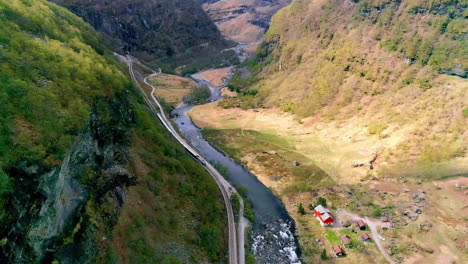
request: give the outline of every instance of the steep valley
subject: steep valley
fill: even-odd
[[[296,0],[276,14],[268,31],[254,58],[243,63],[229,84],[230,94],[221,101],[195,107],[188,113],[207,139],[250,170],[280,197],[297,224],[304,262],[345,263],[384,263],[384,256],[376,244],[356,242],[357,248],[345,250],[348,256],[335,260],[331,246],[341,244],[339,236],[345,234],[357,240],[350,227],[322,228],[313,216],[313,207],[323,197],[342,225],[349,220],[339,218],[347,211],[376,223],[381,215],[390,218],[394,225],[393,229],[378,229],[383,248],[395,263],[443,263],[442,259],[457,263],[466,262],[466,218],[468,159],[466,154],[468,109],[466,3],[458,1],[332,1]]]
[[[468,17],[466,1],[456,0],[121,0],[0,0],[0,263],[174,263],[232,263],[394,263],[413,264],[468,263],[468,158],[467,154],[468,138]],[[322,205],[334,221],[331,226],[321,226],[316,206]],[[345,251],[340,257],[337,246]]]
[[[115,1],[95,0],[51,0],[69,9],[90,24],[98,31],[103,33],[107,40],[113,48],[121,53],[128,52],[148,63],[162,67],[168,72],[173,71],[184,74],[204,68],[232,64],[238,61],[233,51],[226,50],[234,45],[224,39],[210,18],[203,10],[200,5],[192,0],[119,0]]]

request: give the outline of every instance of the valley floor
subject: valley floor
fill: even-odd
[[[355,126],[360,121],[352,118],[343,122],[310,122],[296,119],[291,115],[272,109],[243,110],[238,108],[222,109],[216,102],[192,108],[190,115],[195,124],[203,129],[205,137],[251,171],[282,200],[291,216],[295,219],[304,260],[308,262],[339,263],[384,263],[385,259],[375,242],[363,243],[357,238],[362,234],[353,232],[353,224],[347,228],[322,228],[314,217],[311,209],[319,197],[325,198],[332,213],[338,215],[345,210],[373,221],[379,221],[380,216],[385,215],[394,223],[394,228],[377,228],[377,233],[385,240],[381,241],[385,252],[397,263],[463,263],[468,260],[467,253],[468,242],[464,237],[468,231],[468,214],[466,205],[468,201],[468,178],[464,177],[468,171],[466,158],[462,156],[435,165],[423,163],[413,165],[413,170],[403,164],[397,169],[383,166],[382,149],[390,149],[408,138],[408,131],[400,129],[385,137],[370,135],[365,127]],[[348,235],[357,243],[355,248],[346,250],[348,254],[343,258],[333,258],[332,246],[336,244],[342,246],[339,237],[344,234]],[[305,208],[305,215],[298,214],[299,203]],[[348,220],[338,219],[341,224]],[[324,249],[327,255],[321,257]],[[373,236],[373,240],[381,238]]]

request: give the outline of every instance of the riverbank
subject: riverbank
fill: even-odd
[[[252,174],[242,166],[238,164],[233,160],[211,146],[204,138],[199,128],[194,125],[187,114],[194,106],[188,105],[181,105],[172,112],[173,120],[181,134],[208,160],[215,162],[225,167],[228,172],[228,180],[236,186],[243,186],[247,191],[246,197],[252,202],[255,218],[255,222],[252,227],[251,239],[253,240],[252,252],[254,255],[257,263],[301,263],[299,259],[299,249],[294,234],[294,223],[288,214],[280,200]],[[196,73],[192,77],[201,85],[206,85],[213,91],[210,100],[215,101],[221,99],[221,87],[217,87],[206,81],[196,77],[201,75]]]

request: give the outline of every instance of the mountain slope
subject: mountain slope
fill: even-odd
[[[205,56],[210,56],[228,47],[229,43],[223,38],[216,27],[200,6],[192,0],[122,0],[114,1],[92,0],[52,0],[56,3],[66,7],[89,23],[97,30],[105,34],[116,44],[116,48],[133,54],[147,61],[157,61],[174,66],[195,63],[193,56],[201,59]],[[226,58],[233,59],[233,54],[226,54]],[[215,57],[210,58],[215,62]]]
[[[256,48],[261,42],[265,33],[268,28],[272,16],[281,8],[290,3],[290,0],[276,0],[272,1],[262,0],[250,0],[246,1],[230,0],[199,0],[199,2],[203,3],[203,7],[214,21],[224,36],[230,39],[243,42],[247,44],[246,51],[252,54],[254,53]]]
[[[192,160],[155,118],[135,92],[124,67],[113,58],[112,53],[103,43],[99,34],[81,19],[61,7],[44,0],[0,0],[0,216],[0,263],[49,263],[56,259],[61,263],[113,263],[130,259],[131,263],[144,262],[160,263],[164,261],[201,262],[219,262],[225,258],[224,221],[223,206],[216,185],[197,163]],[[133,202],[130,206],[127,202],[128,198]],[[192,252],[184,255],[179,252]]]
[[[275,17],[255,60],[249,64],[253,75],[243,80],[238,73],[230,87],[238,90],[250,86],[253,91],[242,98],[244,107],[262,106],[277,108],[303,118],[304,130],[312,130],[330,137],[339,138],[344,146],[374,149],[362,158],[358,148],[353,151],[356,158],[346,158],[341,174],[356,160],[369,158],[377,152],[379,156],[377,168],[392,167],[413,167],[415,163],[424,166],[441,162],[452,162],[449,168],[462,166],[462,162],[456,160],[466,157],[466,141],[467,82],[466,78],[468,66],[466,4],[459,1],[442,2],[438,1],[358,1],[337,0],[332,2],[298,0],[280,11]],[[460,168],[446,174],[459,173],[465,170]],[[358,146],[364,139],[368,143]]]
[[[203,130],[203,135],[231,156],[237,158],[280,198],[295,221],[303,260],[308,263],[387,263],[389,258],[396,263],[414,263],[467,262],[465,233],[467,213],[465,209],[468,171],[468,82],[466,78],[468,57],[466,1],[400,1],[296,0],[276,14],[255,59],[246,61],[230,82],[229,89],[237,91],[221,101],[194,107],[189,113],[192,121]],[[338,220],[333,228],[322,227],[315,218],[313,208],[326,200],[327,207]],[[332,248],[342,244],[347,256],[337,258]],[[368,226],[365,231],[359,231],[354,222],[362,218]],[[373,237],[370,243],[360,241],[361,232],[366,232]],[[372,230],[375,225],[384,226],[382,215],[391,222],[388,227]],[[342,237],[351,240],[352,247],[344,247]]]

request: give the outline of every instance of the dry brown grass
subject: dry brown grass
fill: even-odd
[[[407,111],[411,118],[405,118],[403,124],[393,113],[376,111],[375,120],[367,112],[377,105],[362,109],[363,114],[344,120],[323,120],[317,117],[301,120],[275,109],[242,110],[238,109],[221,109],[214,103],[195,107],[189,114],[198,126],[219,129],[218,134],[224,135],[223,129],[246,129],[277,136],[287,142],[276,149],[279,155],[289,155],[297,153],[306,158],[302,163],[313,162],[329,173],[339,186],[328,189],[324,188],[318,190],[319,195],[326,197],[332,208],[350,208],[360,215],[372,213],[372,204],[378,205],[392,213],[396,219],[401,219],[409,223],[407,226],[398,221],[395,238],[392,230],[381,231],[386,240],[384,244],[388,251],[392,245],[401,251],[399,258],[406,263],[442,263],[448,260],[463,263],[466,259],[464,248],[468,242],[462,236],[468,232],[466,205],[468,201],[467,191],[455,189],[455,183],[468,187],[468,178],[461,178],[442,181],[426,181],[434,173],[434,169],[422,170],[422,166],[428,163],[420,161],[420,142],[432,140],[428,133],[414,133],[414,127],[429,131],[447,122],[442,120],[428,126],[421,126],[420,122],[426,115],[437,116],[442,113],[452,113],[449,117],[459,121],[459,114],[456,110],[463,101],[464,94],[460,94],[459,86],[450,85],[417,94],[411,100],[422,101],[448,93],[451,102],[443,101],[445,107],[440,109],[423,107],[414,110],[414,101],[403,102],[399,104],[399,116]],[[320,262],[319,254],[325,248],[331,257],[328,241],[324,246],[317,246],[315,239],[324,238],[324,231],[311,216],[297,216],[297,203],[302,203],[305,207],[316,199],[314,192],[283,193],[282,189],[294,180],[276,166],[280,162],[261,152],[271,150],[271,143],[261,150],[262,142],[251,142],[258,147],[256,152],[242,154],[244,163],[265,184],[272,189],[283,201],[288,211],[295,219],[301,245],[311,254],[307,261]],[[369,245],[364,252],[352,250],[347,257],[342,259],[331,259],[327,263],[383,263],[383,258],[373,245]],[[403,215],[404,210],[410,210],[413,203],[412,195],[420,189],[426,192],[426,203],[417,221],[413,222]],[[460,156],[449,160],[440,170],[441,175],[448,175],[452,169],[459,172],[468,172],[466,157]],[[373,120],[385,121],[389,126],[379,136],[370,134],[366,126]],[[234,149],[245,150],[245,136],[241,138],[229,138],[227,146]],[[352,168],[353,163],[368,163],[376,152],[379,153],[374,163],[375,169],[371,171],[367,166]],[[402,179],[398,177],[409,171],[403,164],[413,164],[414,178]],[[358,190],[360,197],[348,197],[347,183]],[[418,224],[427,222],[433,226],[429,232],[418,230]],[[407,149],[398,149],[402,142],[409,146],[411,154],[406,154]],[[396,161],[395,166],[388,170],[380,170],[391,163]],[[393,154],[395,160],[388,159],[386,154],[392,151],[399,154]],[[450,135],[444,128],[438,135]],[[407,162],[406,155],[414,155],[413,159]],[[404,188],[409,189],[408,193],[401,192]],[[373,178],[373,174],[382,178]],[[463,140],[463,135],[457,134]],[[278,176],[273,180],[272,175]]]
[[[224,82],[226,78],[231,71],[233,67],[226,67],[228,68],[223,68],[205,71],[199,74],[200,77],[205,80],[218,87],[223,86],[224,86]]]
[[[213,20],[218,21],[217,25],[222,34],[229,39],[240,41],[247,43],[247,47],[244,49],[250,54],[254,54],[257,47],[260,44],[265,33],[265,29],[255,25],[254,21],[260,21],[269,20],[276,11],[282,7],[287,5],[290,1],[288,0],[264,1],[266,0],[220,0],[213,3],[208,3],[203,5],[204,9],[206,10]],[[231,18],[225,21],[226,17],[230,17]],[[248,6],[247,10],[243,9]]]
[[[177,105],[182,103],[184,97],[190,93],[197,85],[193,80],[186,78],[181,77],[174,75],[165,74],[161,74],[157,76],[149,79],[149,80],[155,87],[155,96],[162,98],[167,102],[173,105]]]
[[[292,149],[309,158],[333,177],[335,181],[345,183],[356,183],[370,175],[381,177],[421,174],[425,177],[439,177],[457,174],[468,173],[468,158],[465,151],[468,145],[467,120],[462,113],[468,99],[467,89],[468,82],[449,77],[440,76],[436,81],[440,83],[437,87],[424,91],[416,87],[408,87],[399,93],[393,93],[375,97],[370,95],[362,98],[361,108],[356,111],[356,105],[351,104],[337,110],[344,116],[341,118],[327,119],[320,114],[300,120],[290,114],[282,113],[277,109],[261,109],[257,111],[236,109],[222,109],[215,103],[196,107],[189,113],[197,126],[218,129],[247,129],[275,135],[294,142]],[[377,154],[373,170],[369,170],[369,163]],[[352,164],[362,164],[365,165],[353,169]],[[376,126],[379,133],[370,133]],[[324,112],[333,108],[325,107]],[[354,115],[348,116],[349,111]]]
[[[228,98],[237,97],[237,93],[229,90],[228,88],[222,88],[221,92],[221,96],[224,98]]]

